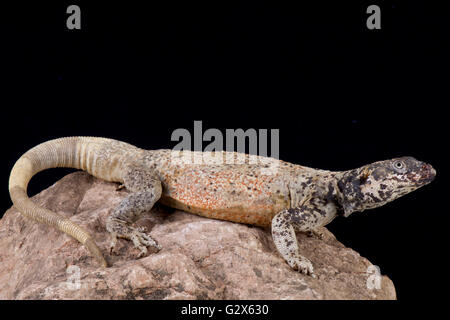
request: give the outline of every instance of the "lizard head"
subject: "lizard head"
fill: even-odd
[[[344,216],[348,216],[353,212],[378,207],[383,205],[417,189],[431,182],[435,178],[436,172],[431,165],[417,160],[411,157],[402,157],[389,160],[376,162],[357,169],[346,171],[338,182],[338,186],[340,193],[340,203],[344,211]]]

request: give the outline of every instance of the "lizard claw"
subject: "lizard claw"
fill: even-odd
[[[324,238],[324,232],[317,230],[311,230],[307,232],[308,237],[314,237],[320,240],[323,240]]]
[[[139,258],[144,256],[148,253],[147,247],[152,247],[159,251],[163,248],[154,240],[154,239],[144,232],[145,229],[141,227],[142,228],[137,228],[133,233],[130,238],[132,240],[135,247],[140,250],[140,252],[137,257]]]
[[[304,257],[299,257],[288,262],[288,264],[295,270],[303,274],[311,276],[313,278],[317,278],[315,274],[314,273],[313,266],[310,260]]]
[[[119,191],[125,188],[125,185],[123,184],[119,184],[121,185],[117,186],[115,191]]]
[[[111,256],[114,252],[115,248],[117,244],[117,236],[118,238],[117,234],[113,233],[111,233],[111,241],[109,247],[109,253]]]

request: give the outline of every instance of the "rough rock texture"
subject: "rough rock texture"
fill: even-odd
[[[82,172],[76,172],[65,177],[33,198],[40,205],[66,216],[87,229],[93,236],[113,267],[101,269],[85,248],[72,238],[48,226],[36,223],[24,217],[13,208],[8,210],[0,221],[0,299],[396,299],[395,289],[391,280],[383,275],[380,289],[368,289],[367,282],[369,276],[366,269],[372,264],[357,253],[338,242],[330,232],[324,229],[325,236],[323,240],[298,234],[301,251],[312,260],[319,279],[314,279],[291,270],[277,252],[271,239],[270,230],[234,223],[209,219],[161,207],[154,208],[152,214],[139,221],[163,247],[161,251],[135,261],[137,251],[128,240],[119,240],[118,250],[112,256],[106,251],[110,240],[105,229],[106,217],[126,194],[126,190],[116,191],[117,184],[104,182]]]

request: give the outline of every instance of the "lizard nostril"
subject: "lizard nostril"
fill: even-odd
[[[433,170],[432,166],[428,164],[423,164],[421,168],[422,171],[428,174],[431,174]]]
[[[435,170],[431,165],[425,163],[421,165],[421,170],[426,178],[430,180],[433,180],[436,175],[436,171]]]

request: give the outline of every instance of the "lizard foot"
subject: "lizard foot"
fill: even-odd
[[[114,253],[117,243],[117,238],[122,238],[130,240],[133,242],[134,246],[140,250],[140,252],[137,257],[139,258],[144,256],[148,253],[147,247],[152,247],[158,251],[163,248],[150,236],[146,232],[145,228],[143,227],[136,228],[124,225],[123,224],[121,230],[120,228],[121,233],[119,234],[116,232],[111,232],[111,237],[112,239],[110,243],[109,250],[110,254]]]
[[[307,236],[310,237],[314,237],[320,240],[323,240],[324,238],[324,232],[317,230],[311,230],[307,232]]]
[[[291,260],[287,261],[288,263],[293,269],[298,271],[306,275],[310,275],[311,277],[316,278],[316,274],[315,276],[313,269],[313,266],[310,260],[304,257],[300,256],[299,257],[290,259]]]
[[[133,241],[134,246],[140,250],[140,252],[137,257],[139,258],[144,256],[148,253],[147,247],[152,247],[159,251],[163,248],[154,240],[154,239],[145,232],[145,228],[143,227],[138,227],[140,228],[136,228],[131,234],[129,239]]]

